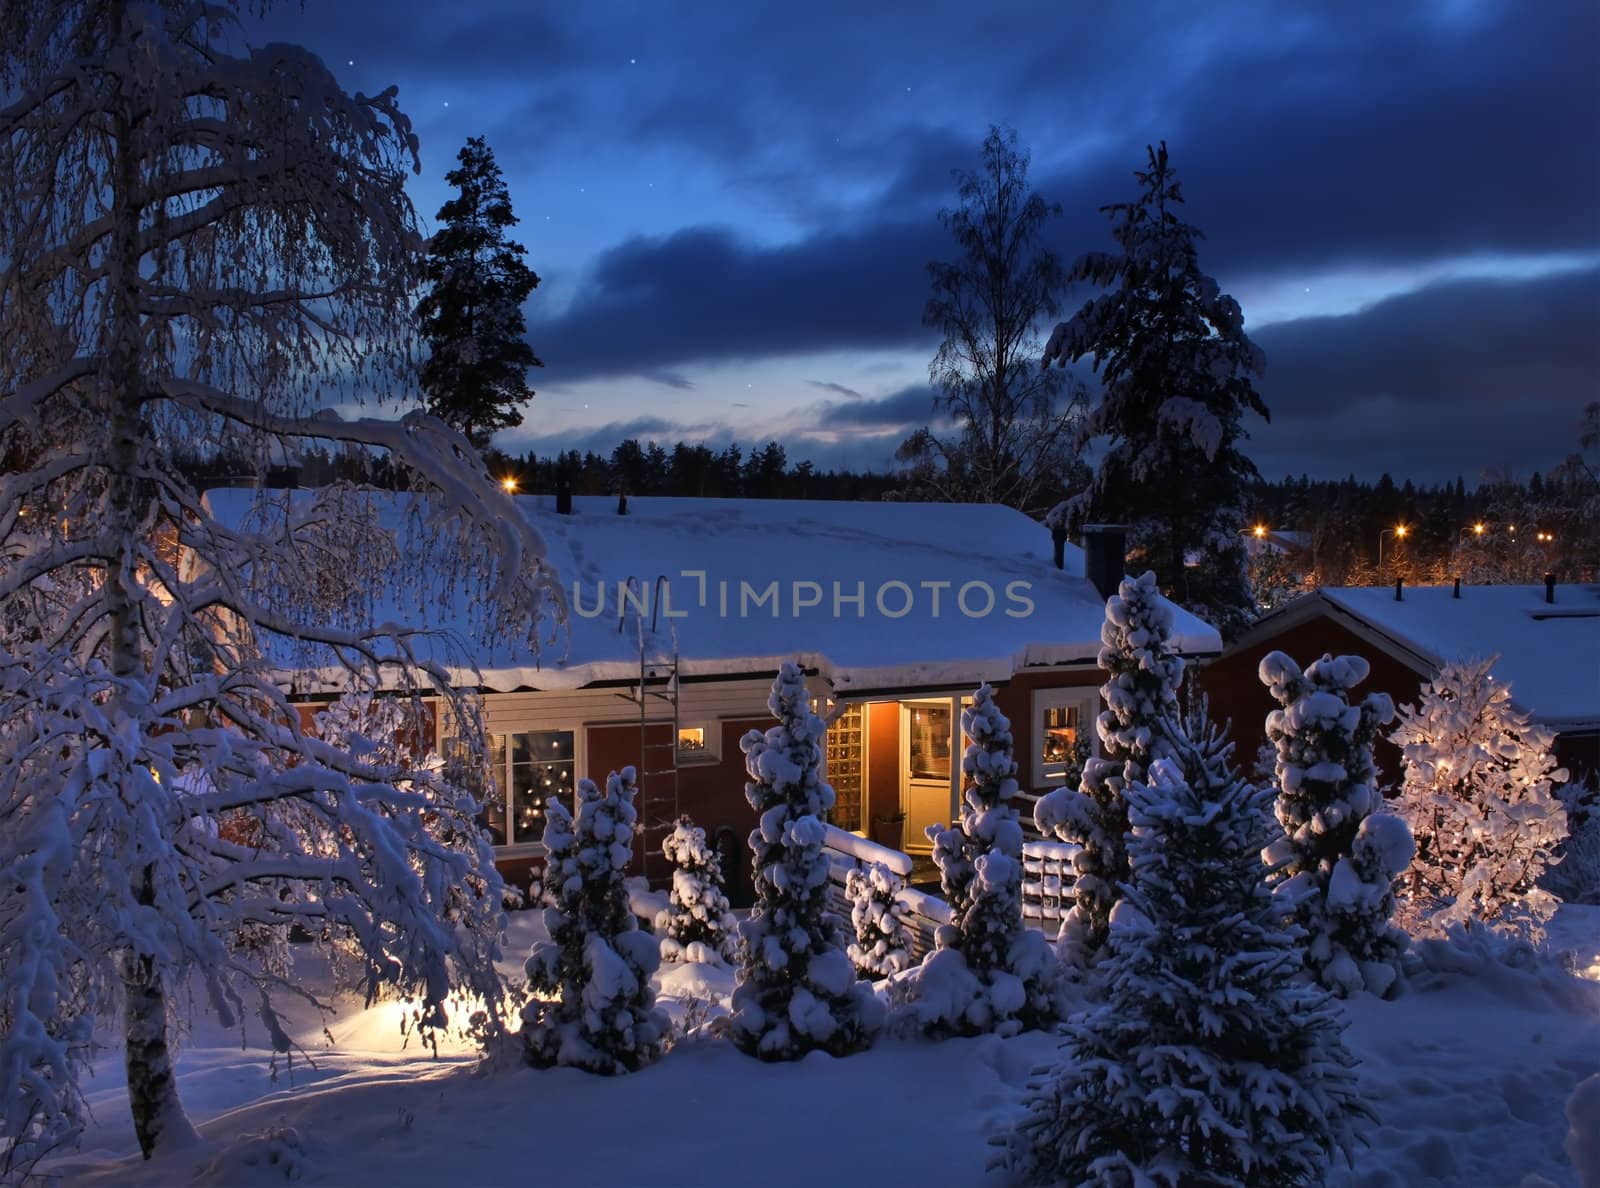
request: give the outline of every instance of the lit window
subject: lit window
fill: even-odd
[[[1093,754],[1093,721],[1098,702],[1094,690],[1040,690],[1033,694],[1034,750],[1031,784],[1036,787],[1075,781],[1086,758]]]
[[[935,705],[914,705],[909,708],[909,745],[910,775],[916,779],[949,779],[951,775],[951,742],[952,710],[948,704]]]
[[[486,773],[489,777],[481,790],[476,789],[484,806],[480,821],[496,847],[528,845],[542,841],[548,803],[557,799],[572,812],[576,779],[574,731],[538,731],[513,734],[494,734],[487,737]]]
[[[677,747],[681,755],[692,758],[704,756],[707,750],[706,731],[704,727],[684,727],[678,729],[677,740]]]

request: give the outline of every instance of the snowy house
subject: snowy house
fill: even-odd
[[[924,828],[956,817],[960,783],[960,708],[980,683],[989,681],[1013,726],[1024,789],[1043,792],[1064,780],[1079,738],[1091,739],[1103,674],[1096,666],[1106,593],[1122,577],[1121,531],[1087,535],[1081,550],[1020,513],[1002,506],[632,497],[621,515],[616,497],[516,496],[516,507],[542,535],[570,605],[568,625],[542,646],[467,649],[476,608],[448,598],[417,598],[427,625],[456,633],[432,652],[457,681],[482,688],[496,782],[504,793],[488,822],[507,876],[519,880],[539,857],[546,799],[569,798],[577,781],[632,764],[639,770],[648,874],[665,876],[658,841],[680,811],[739,850],[754,821],[743,794],[742,734],[772,725],[766,699],[780,661],[797,658],[806,669],[818,712],[828,718],[824,772],[836,791],[835,825],[915,851],[928,849]],[[1174,645],[1189,657],[1215,656],[1222,646],[1212,627],[1175,610]],[[215,489],[206,497],[223,516],[245,518],[253,502],[285,494]],[[285,663],[285,678],[309,707],[330,696],[310,665]],[[398,522],[412,514],[407,495],[377,494],[375,514]],[[395,562],[411,588],[428,582],[401,558]]]
[[[1600,771],[1600,586],[1550,584],[1534,586],[1459,586],[1327,588],[1303,596],[1264,617],[1203,670],[1203,682],[1217,718],[1231,720],[1231,733],[1242,755],[1253,755],[1262,735],[1264,718],[1275,705],[1256,675],[1261,658],[1278,649],[1305,663],[1325,653],[1362,655],[1371,663],[1371,675],[1357,692],[1387,691],[1398,705],[1416,702],[1421,687],[1447,661],[1498,656],[1494,676],[1510,683],[1514,702],[1556,733],[1557,759],[1579,779]],[[1398,780],[1399,758],[1396,749],[1381,742],[1377,758],[1386,779]]]

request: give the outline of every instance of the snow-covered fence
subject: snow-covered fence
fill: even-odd
[[[850,872],[877,862],[905,879],[912,873],[912,859],[906,854],[829,825],[824,843],[824,853],[829,863],[829,906],[849,921],[851,903],[846,891],[846,881]],[[910,911],[913,930],[912,959],[918,962],[932,948],[935,931],[940,925],[952,922],[949,906],[939,898],[906,886],[896,896]]]
[[[1040,928],[1048,937],[1058,936],[1062,921],[1072,905],[1073,858],[1081,847],[1071,843],[1048,840],[1028,840],[1023,846],[1022,916],[1025,926]]]

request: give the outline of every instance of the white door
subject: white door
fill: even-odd
[[[931,825],[947,825],[952,822],[956,800],[955,765],[954,761],[956,721],[953,697],[901,702],[901,804],[906,813],[904,836],[906,851],[927,853],[932,848],[925,831]]]

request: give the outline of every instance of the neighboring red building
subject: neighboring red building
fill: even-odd
[[[1394,587],[1325,589],[1304,596],[1262,619],[1203,670],[1202,679],[1216,717],[1230,720],[1238,754],[1248,762],[1264,740],[1264,717],[1276,706],[1256,673],[1262,657],[1281,650],[1303,665],[1326,653],[1362,655],[1372,664],[1372,675],[1354,692],[1384,691],[1399,705],[1417,702],[1421,687],[1446,661],[1498,655],[1494,675],[1511,684],[1513,701],[1557,734],[1556,757],[1578,780],[1600,773],[1600,587],[1570,586],[1472,586],[1402,587],[1398,600]],[[1398,781],[1399,752],[1384,741],[1378,748],[1378,762],[1387,780]]]

